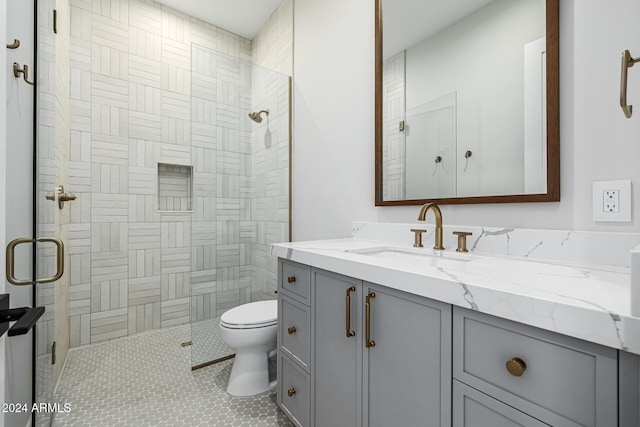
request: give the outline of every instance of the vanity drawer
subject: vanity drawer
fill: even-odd
[[[514,427],[548,427],[550,426],[492,398],[491,397],[453,379],[453,427],[474,427],[479,426]]]
[[[281,348],[289,353],[294,358],[298,360],[306,371],[309,372],[310,342],[310,313],[309,308],[281,294],[279,308],[280,342]]]
[[[310,413],[310,398],[309,375],[304,372],[291,360],[285,355],[279,354],[279,360],[278,367],[279,371],[278,386],[278,403],[287,416],[299,426],[305,427],[309,425]]]
[[[553,426],[598,426],[607,427],[617,425],[617,354],[615,350],[528,326],[459,308],[454,309],[454,343],[453,376],[457,379]],[[506,370],[508,361],[513,373]]]
[[[291,261],[281,260],[280,263],[279,279],[280,289],[290,296],[308,305],[309,304],[311,269],[309,266],[297,263]]]

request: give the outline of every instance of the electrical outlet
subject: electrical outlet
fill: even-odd
[[[631,180],[618,180],[616,181],[593,182],[593,220],[597,222],[631,222],[631,208],[632,204],[631,197]]]
[[[619,212],[619,203],[620,203],[619,199],[620,191],[616,189],[612,189],[610,190],[605,190],[603,193],[603,210],[606,212]]]

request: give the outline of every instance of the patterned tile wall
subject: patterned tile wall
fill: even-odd
[[[218,152],[218,146],[238,136],[218,125],[238,126],[239,103],[234,108],[210,101],[220,93],[227,99],[234,99],[233,72],[217,85],[202,81],[202,104],[192,100],[192,45],[200,45],[236,60],[250,59],[252,42],[151,1],[131,0],[71,0],[71,137],[70,186],[79,197],[71,211],[71,344],[76,346],[189,322],[192,279],[199,293],[206,286],[217,287],[217,265],[239,272],[240,268],[231,258],[240,254],[239,248],[231,247],[238,242],[221,240],[227,247],[218,253],[216,221],[238,222],[240,203],[231,196],[217,197],[239,191],[239,179],[227,178],[229,171],[244,170],[250,174],[249,163],[233,150]],[[158,164],[177,165],[170,169],[163,166],[158,182]],[[192,183],[185,175],[193,168]],[[217,174],[225,176],[217,182]],[[194,258],[192,273],[192,247]]]
[[[41,234],[68,234],[68,284],[66,297],[42,286],[43,301],[68,298],[70,345],[77,346],[198,320],[215,318],[231,307],[257,299],[272,298],[275,287],[275,262],[268,254],[269,243],[288,240],[288,80],[281,75],[251,65],[252,56],[267,67],[291,75],[293,0],[285,0],[256,38],[257,48],[253,49],[252,42],[149,0],[56,0],[57,7],[70,21],[66,37],[42,39],[40,66],[41,79],[40,142],[41,197],[59,183],[79,197],[63,211],[40,210]],[[174,176],[191,171],[190,206],[179,193],[168,196],[180,198],[180,209],[159,209],[158,164],[175,164]],[[246,114],[267,103],[271,113],[267,128],[255,125]],[[47,352],[54,335],[54,322],[51,316],[38,344],[39,354]],[[51,269],[54,262],[53,249],[42,252],[48,257],[42,269]],[[56,84],[67,92],[67,101],[56,99]],[[268,149],[265,144],[266,130],[270,133]],[[67,310],[63,302],[56,309]]]
[[[194,163],[194,195],[197,214],[193,217],[194,238],[191,250],[193,261],[191,276],[192,286],[191,308],[193,321],[215,318],[228,309],[251,300],[254,279],[250,269],[251,257],[246,243],[240,240],[242,224],[250,220],[250,210],[252,194],[250,135],[248,125],[244,119],[250,108],[251,83],[250,43],[244,43],[241,47],[245,54],[237,57],[221,54],[208,46],[193,43],[192,48],[192,112],[193,133],[198,135],[194,142],[192,158]]]
[[[277,286],[277,260],[270,255],[270,244],[289,241],[289,111],[290,107],[289,92],[289,78],[293,73],[293,0],[285,0],[265,24],[254,39],[252,53],[254,66],[252,70],[252,112],[267,108],[270,112],[268,119],[259,124],[252,123],[252,164],[254,185],[254,199],[251,217],[255,220],[247,234],[253,236],[253,264],[258,292],[253,299],[274,299]]]
[[[209,157],[214,161],[216,173],[208,181],[216,186],[205,194],[217,196],[215,200],[199,197],[195,199],[216,205],[215,224],[209,217],[201,221],[194,217],[194,239],[200,242],[191,249],[196,267],[192,273],[192,322],[216,318],[228,309],[246,302],[273,298],[276,287],[276,262],[269,254],[270,243],[288,241],[288,176],[289,120],[288,75],[292,74],[293,36],[293,0],[284,0],[249,46],[251,51],[237,59],[219,55],[214,50],[195,44],[192,51],[193,125],[194,162],[197,178],[199,168],[204,173],[211,173]],[[265,108],[270,110],[269,118],[258,125],[251,121],[246,114]],[[198,336],[193,332],[194,351],[198,350]],[[271,148],[264,148],[268,129]],[[210,355],[201,359],[212,360],[221,355]],[[218,99],[214,105],[211,101],[212,97]],[[228,78],[239,72],[233,80]],[[196,195],[200,189],[196,183]]]

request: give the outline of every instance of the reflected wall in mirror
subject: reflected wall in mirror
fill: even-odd
[[[376,0],[376,205],[407,205],[435,201],[439,203],[487,203],[559,200],[558,39],[558,0],[486,0],[462,1]]]

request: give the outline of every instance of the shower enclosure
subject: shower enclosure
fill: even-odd
[[[277,265],[269,252],[271,243],[289,240],[290,78],[277,72],[251,64],[247,61],[219,54],[208,48],[194,44],[192,48],[192,136],[195,183],[193,197],[202,208],[194,213],[192,225],[192,269],[191,273],[192,365],[196,368],[227,358],[233,353],[218,336],[219,318],[224,311],[244,303],[275,298]],[[257,123],[254,112],[268,109],[270,114],[263,113]],[[218,123],[212,123],[213,116],[206,112],[216,110]]]
[[[217,337],[217,323],[222,312],[242,303],[276,298],[276,262],[269,254],[270,243],[290,240],[290,213],[291,79],[287,75],[255,64],[269,62],[270,68],[283,69],[290,65],[292,31],[279,31],[292,25],[292,0],[285,0],[253,42],[153,2],[134,0],[110,0],[109,4],[82,0],[46,0],[38,3],[37,230],[40,236],[56,236],[64,241],[66,272],[58,283],[36,286],[36,304],[46,306],[46,314],[37,326],[37,402],[53,402],[52,392],[69,348],[171,327],[185,327],[184,345],[191,341],[192,366],[203,366],[231,355]],[[42,278],[55,269],[55,248],[38,247],[37,266]],[[258,124],[248,114],[269,109]],[[60,194],[76,195],[76,199],[59,205]],[[49,416],[41,414],[37,424],[46,425]],[[280,36],[270,47],[276,25]],[[57,33],[52,30],[55,8]]]

